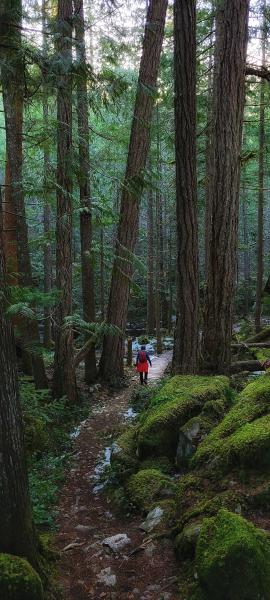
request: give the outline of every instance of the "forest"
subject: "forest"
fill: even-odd
[[[0,545],[0,600],[270,600],[270,105],[270,4],[266,0],[0,0]]]

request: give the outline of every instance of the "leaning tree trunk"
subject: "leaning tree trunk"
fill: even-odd
[[[94,277],[91,254],[92,240],[92,220],[90,176],[89,137],[88,106],[87,83],[87,70],[85,44],[85,33],[83,0],[74,0],[76,45],[76,53],[77,63],[80,67],[78,75],[77,86],[77,110],[78,126],[79,148],[79,177],[80,199],[80,225],[81,247],[82,285],[83,312],[84,320],[88,322],[94,322],[95,318]],[[90,384],[96,379],[97,375],[95,348],[92,344],[85,359],[85,377],[86,383]]]
[[[167,4],[167,0],[150,0],[148,8],[136,99],[130,139],[126,171],[121,200],[120,220],[119,222],[116,243],[116,250],[112,273],[107,319],[109,323],[115,325],[124,333],[126,324],[130,284],[132,273],[133,253],[137,236],[138,228],[139,205],[143,189],[143,178],[150,142],[150,129],[163,39]],[[100,376],[108,380],[121,377],[123,372],[124,339],[121,335],[105,336],[100,365]]]
[[[0,446],[1,466],[0,489],[0,552],[14,554],[26,557],[33,566],[38,566],[37,549],[37,542],[33,526],[28,486],[26,460],[23,433],[23,426],[22,415],[19,398],[16,360],[15,343],[11,324],[5,316],[6,305],[8,304],[8,291],[6,285],[6,278],[3,245],[1,205],[0,208],[0,291],[1,295],[0,310],[0,370],[1,374],[0,381]]]
[[[193,0],[188,3],[184,0],[175,0],[174,9],[175,28],[174,35],[175,77],[175,128],[176,188],[177,228],[177,305],[176,309],[177,317],[175,335],[173,362],[173,372],[178,373],[194,373],[197,367],[198,349],[198,318],[199,296],[198,247],[197,198],[196,169],[196,2]]]
[[[211,130],[212,141],[211,142],[212,168],[210,174],[209,190],[212,213],[208,274],[206,283],[202,347],[203,369],[215,372],[228,372],[231,360],[231,342],[237,255],[238,214],[239,210],[240,153],[241,145],[245,87],[245,75],[249,0],[223,0],[218,3],[216,15],[216,37],[213,90],[213,124]]]
[[[260,83],[260,89],[259,144],[259,156],[258,189],[258,218],[257,241],[257,271],[256,294],[255,317],[255,329],[257,333],[260,331],[261,325],[262,298],[263,288],[264,256],[264,163],[265,141],[265,88],[266,82],[262,79]],[[266,16],[266,0],[263,0],[263,10],[262,55],[262,67],[265,68],[266,52],[267,23]]]
[[[58,41],[59,67],[57,101],[57,213],[56,240],[56,283],[61,296],[56,311],[55,352],[53,382],[53,391],[54,397],[61,397],[65,395],[71,403],[77,400],[75,369],[73,362],[73,334],[71,328],[65,325],[65,318],[72,314],[72,186],[72,77],[71,73],[72,63],[72,0],[58,0]]]
[[[16,223],[16,233],[18,280],[20,285],[27,288],[32,286],[32,276],[28,237],[28,231],[25,210],[22,175],[23,158],[22,153],[23,125],[24,83],[24,79],[21,46],[21,0],[9,1],[5,3],[4,9],[0,6],[0,17],[2,24],[0,32],[1,38],[1,80],[2,84],[6,131],[6,143],[8,167],[10,171],[10,188],[12,207],[12,211],[15,215]],[[37,321],[19,317],[18,324],[22,340],[22,345],[30,355],[36,388],[47,388],[47,381],[43,359],[35,349],[39,342],[39,334]]]

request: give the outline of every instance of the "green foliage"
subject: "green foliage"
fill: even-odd
[[[39,576],[31,566],[25,559],[13,555],[5,554],[0,554],[0,594],[1,600],[43,600],[43,590],[41,581]]]
[[[220,510],[217,516],[203,521],[196,550],[196,559],[199,581],[205,600],[229,600],[270,600],[270,579],[269,575],[270,543],[268,535],[261,530],[257,529],[241,517],[225,510]]]
[[[64,397],[58,400],[52,400],[49,390],[36,390],[33,384],[26,377],[21,379],[20,388],[20,393],[24,417],[26,445],[29,452],[29,478],[34,518],[38,526],[53,528],[55,523],[57,496],[59,487],[63,480],[64,469],[71,456],[72,442],[69,431],[88,413],[89,409],[86,405],[71,406]]]

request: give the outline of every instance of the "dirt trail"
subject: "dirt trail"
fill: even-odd
[[[126,419],[129,397],[135,383],[130,388],[115,394],[102,390],[91,415],[82,425],[79,436],[76,440],[76,452],[74,466],[68,474],[60,496],[59,529],[57,536],[57,545],[60,551],[60,583],[63,587],[65,600],[107,599],[114,600],[179,600],[176,581],[178,568],[175,559],[171,541],[167,539],[151,539],[150,535],[141,531],[139,526],[143,519],[140,515],[130,515],[120,514],[107,496],[105,491],[100,490],[95,479],[97,472],[97,465],[104,453],[105,448],[111,445],[117,428]],[[126,534],[132,542],[117,554],[101,544],[104,539],[117,534]],[[150,380],[155,381],[161,378],[171,358],[171,352],[166,352],[160,357],[154,359]],[[107,583],[101,582],[105,575]]]

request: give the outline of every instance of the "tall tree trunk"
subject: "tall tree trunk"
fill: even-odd
[[[14,206],[11,181],[10,165],[6,154],[5,184],[5,191],[3,205],[3,240],[7,271],[7,280],[9,285],[18,286],[18,264],[17,241],[16,225],[17,223],[16,211]]]
[[[202,346],[203,368],[215,372],[228,372],[231,360],[231,341],[237,257],[237,244],[239,201],[240,157],[245,87],[245,73],[249,0],[222,0],[218,5],[216,13],[216,36],[213,91],[213,125],[211,129],[212,143],[211,154],[213,158],[209,186],[210,201],[212,208],[212,216],[208,275],[206,284]]]
[[[212,112],[212,96],[213,74],[213,54],[212,47],[214,35],[213,31],[214,23],[214,17],[211,17],[210,25],[211,29],[210,44],[210,51],[208,64],[207,91],[207,125],[206,134],[205,157],[205,219],[204,217],[205,225],[205,280],[207,277],[209,262],[209,250],[211,226],[212,211],[210,205],[209,184],[209,180],[212,162],[211,151],[211,142]],[[213,10],[213,4],[212,6],[212,12]]]
[[[73,334],[71,328],[65,327],[65,317],[72,315],[72,182],[72,77],[71,73],[72,61],[72,0],[58,0],[58,14],[57,18],[58,34],[59,74],[58,78],[57,107],[57,213],[56,240],[56,285],[62,295],[57,307],[56,314],[55,349],[53,383],[53,392],[55,397],[61,397],[66,395],[70,402],[76,401],[77,396],[75,371],[73,361]]]
[[[84,320],[88,322],[94,322],[95,318],[94,277],[91,254],[92,246],[92,218],[90,176],[89,137],[88,97],[87,92],[87,70],[85,44],[85,32],[83,0],[74,0],[76,47],[76,54],[77,62],[80,66],[77,82],[77,110],[79,145],[79,177],[80,199],[80,225],[81,247],[82,285],[83,311]],[[93,383],[97,376],[95,348],[92,344],[85,360],[85,379],[87,384]]]
[[[265,81],[262,79],[260,83],[260,98],[259,149],[259,161],[258,184],[258,219],[257,242],[257,272],[256,295],[255,318],[255,329],[257,333],[260,331],[261,325],[262,298],[263,286],[264,260],[264,163],[265,141]],[[265,67],[266,51],[267,26],[266,13],[266,0],[263,0],[263,6],[262,4],[263,14],[262,39],[262,66]]]
[[[45,242],[44,243],[43,257],[44,271],[44,292],[48,295],[51,291],[52,287],[52,252],[50,239],[51,223],[51,208],[48,199],[48,191],[50,160],[49,150],[47,144],[45,144],[43,156],[44,166],[44,193],[43,226]],[[51,312],[50,308],[45,307],[44,312],[44,346],[47,348],[51,348],[52,335],[51,332]],[[48,119],[49,115],[47,82],[44,74],[43,88],[43,117],[44,131],[48,131]],[[42,0],[42,19],[43,41],[43,51],[45,55],[47,51],[47,45],[46,26],[47,22],[46,7],[46,0]]]
[[[1,294],[0,311],[0,370],[1,374],[0,381],[0,446],[1,466],[0,489],[0,552],[25,556],[34,566],[38,566],[36,538],[33,525],[28,487],[27,472],[23,432],[23,426],[22,415],[19,398],[15,345],[12,328],[5,315],[6,306],[8,302],[8,293],[6,285],[6,278],[3,246],[2,213],[0,206],[0,290]]]
[[[176,132],[175,145],[176,169],[177,242],[177,317],[175,335],[173,362],[173,372],[178,373],[194,373],[197,367],[198,349],[198,319],[199,297],[198,244],[197,199],[196,164],[196,2],[193,0],[188,3],[184,0],[175,0],[174,9],[174,19],[175,93],[175,124]]]
[[[147,203],[147,321],[146,325],[148,334],[153,334],[155,327],[155,309],[154,286],[153,278],[154,274],[154,247],[153,214],[153,192],[151,187],[148,192]]]
[[[105,271],[104,250],[104,233],[103,228],[101,225],[100,236],[100,300],[101,320],[104,321],[105,319]]]
[[[150,128],[161,53],[167,5],[167,0],[151,0],[148,8],[137,92],[131,132],[125,178],[122,191],[120,217],[117,236],[115,257],[113,266],[107,317],[108,322],[119,327],[124,334],[126,324],[130,284],[132,273],[132,255],[137,237],[139,209],[140,201],[143,189],[143,177],[150,144]],[[107,380],[121,377],[123,373],[124,338],[119,335],[105,336],[100,364],[100,376]]]
[[[0,5],[0,19],[2,23],[0,32],[1,38],[1,76],[5,117],[7,158],[9,168],[12,199],[12,211],[16,216],[17,248],[17,258],[19,277],[19,284],[24,287],[32,287],[32,276],[25,209],[22,176],[23,159],[22,153],[23,115],[24,91],[24,77],[21,47],[21,23],[22,15],[21,0],[14,2],[9,0],[2,9]],[[35,384],[37,388],[47,388],[47,381],[43,359],[33,348],[39,344],[39,334],[37,321],[20,318],[19,327],[24,346],[31,355]]]
[[[162,269],[161,256],[161,214],[162,210],[160,189],[157,189],[156,194],[156,236],[156,250],[155,273],[155,310],[156,332],[156,346],[157,354],[162,354],[163,348],[162,342],[161,327],[162,316],[161,311],[161,284],[162,274],[161,267]]]

